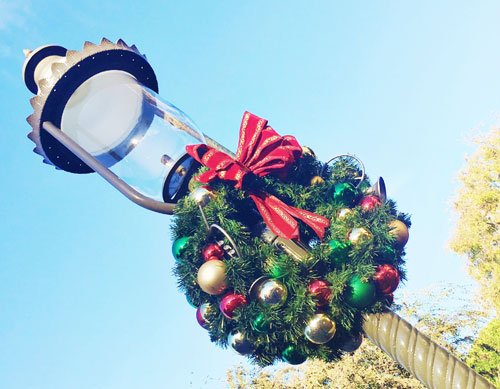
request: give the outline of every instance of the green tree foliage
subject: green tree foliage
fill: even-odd
[[[495,386],[500,387],[500,319],[495,319],[489,323],[487,327],[480,331],[479,335],[472,347],[470,351],[467,363],[479,373],[483,375],[491,381]]]
[[[468,260],[468,269],[471,275],[480,283],[483,302],[494,308],[500,314],[500,127],[494,127],[487,135],[476,140],[478,147],[475,153],[468,159],[464,168],[460,171],[459,178],[461,184],[454,202],[454,209],[457,215],[456,230],[450,244],[451,249],[457,253],[465,255]]]
[[[459,254],[465,255],[468,260],[468,271],[479,282],[482,303],[496,311],[497,318],[500,315],[500,127],[493,127],[489,133],[476,140],[478,147],[475,153],[467,159],[465,167],[460,171],[459,179],[462,184],[458,191],[454,204],[454,209],[457,214],[456,231],[450,243],[451,249]],[[488,326],[481,331],[471,350],[467,363],[496,385],[500,386],[500,319],[496,318]]]
[[[422,384],[401,367],[381,350],[365,338],[360,348],[353,353],[346,353],[342,359],[335,363],[326,363],[316,359],[297,366],[283,365],[265,369],[254,369],[246,370],[240,366],[228,372],[228,383],[232,389],[267,388],[279,389],[304,388],[380,389],[425,388]],[[402,298],[403,304],[393,306],[403,316],[423,332],[456,356],[463,360],[477,334],[477,330],[484,322],[485,315],[468,299],[467,288],[450,285],[441,286],[426,290],[416,296],[410,295]],[[488,372],[479,370],[489,379]]]

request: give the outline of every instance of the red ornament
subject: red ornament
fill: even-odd
[[[204,249],[203,254],[203,256],[206,262],[207,261],[217,259],[222,259],[224,255],[224,250],[217,244],[210,244]],[[212,257],[216,257],[217,258],[212,258]]]
[[[219,307],[221,311],[227,318],[232,319],[234,315],[234,311],[238,308],[248,303],[243,295],[239,294],[227,293],[222,299],[220,303]]]
[[[396,269],[392,265],[387,264],[377,266],[377,271],[374,277],[375,283],[379,292],[386,295],[391,293],[395,291],[399,284],[400,280],[399,274]]]
[[[329,301],[331,297],[332,291],[328,288],[331,286],[328,282],[321,280],[314,280],[309,283],[308,291],[313,297],[316,302],[318,307],[326,305]]]
[[[381,205],[381,204],[380,200],[375,196],[371,195],[370,196],[366,196],[362,198],[359,204],[364,210],[368,211],[373,209],[376,207]]]

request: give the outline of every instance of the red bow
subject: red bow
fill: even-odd
[[[199,175],[194,179],[199,182],[208,183],[217,177],[222,180],[235,181],[235,188],[242,189],[245,176],[254,174],[258,176],[264,176],[271,173],[281,179],[285,179],[291,165],[296,159],[301,157],[302,151],[300,146],[293,136],[280,136],[271,127],[267,126],[267,120],[262,119],[248,112],[245,112],[240,129],[240,134],[237,152],[234,160],[228,155],[204,144],[194,145],[186,147],[187,152],[197,161],[210,168],[210,170]],[[326,229],[330,224],[329,219],[307,211],[289,206],[274,196],[260,191],[248,190],[249,195],[255,203],[265,222],[272,232],[281,237],[288,239],[299,238],[298,222],[293,218],[300,219],[312,228],[322,240]]]

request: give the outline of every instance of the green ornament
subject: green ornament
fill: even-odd
[[[331,249],[330,257],[336,265],[341,265],[347,261],[350,248],[351,245],[350,242],[342,242],[338,240],[330,240],[328,243]]]
[[[297,350],[296,346],[291,345],[286,348],[282,353],[282,359],[288,363],[293,365],[297,365],[303,363],[307,358]]]
[[[189,305],[194,308],[198,308],[198,306],[193,303],[190,298],[189,295],[186,295],[186,299]]]
[[[366,307],[372,303],[375,297],[375,287],[372,283],[368,282],[363,282],[359,276],[357,275],[351,278],[349,285],[351,290],[348,299],[348,303],[353,306],[361,309]]]
[[[287,276],[288,272],[282,267],[280,265],[276,265],[272,267],[269,273],[271,277],[272,278],[277,279],[281,279]]]
[[[173,244],[172,248],[172,252],[174,257],[177,262],[181,263],[180,259],[179,258],[182,253],[187,249],[188,245],[189,237],[184,237],[177,239]]]
[[[358,196],[357,189],[352,185],[348,183],[339,183],[334,186],[333,198],[336,203],[342,204],[348,206],[353,206],[355,203]]]
[[[269,332],[271,328],[271,324],[266,320],[262,314],[259,314],[252,323],[252,326],[254,330],[260,333],[265,333]]]

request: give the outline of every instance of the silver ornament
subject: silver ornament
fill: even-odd
[[[357,336],[349,336],[344,339],[339,346],[340,349],[347,352],[352,352],[359,348],[362,343],[363,339],[362,335],[358,334]]]
[[[254,345],[246,337],[243,333],[237,331],[229,334],[227,340],[228,344],[237,354],[242,355],[248,355],[252,354],[254,350]]]
[[[190,193],[189,197],[198,204],[202,208],[209,204],[210,202],[215,196],[213,192],[210,188],[206,186],[196,188],[192,193]]]
[[[323,344],[329,342],[334,336],[336,331],[336,327],[335,322],[323,313],[319,313],[314,315],[308,323],[304,331],[304,334],[307,339],[313,343],[318,344]]]
[[[276,280],[272,279],[268,279],[258,285],[257,290],[257,297],[259,301],[265,304],[278,307],[284,304],[287,298],[287,290],[285,286],[280,282]]]

